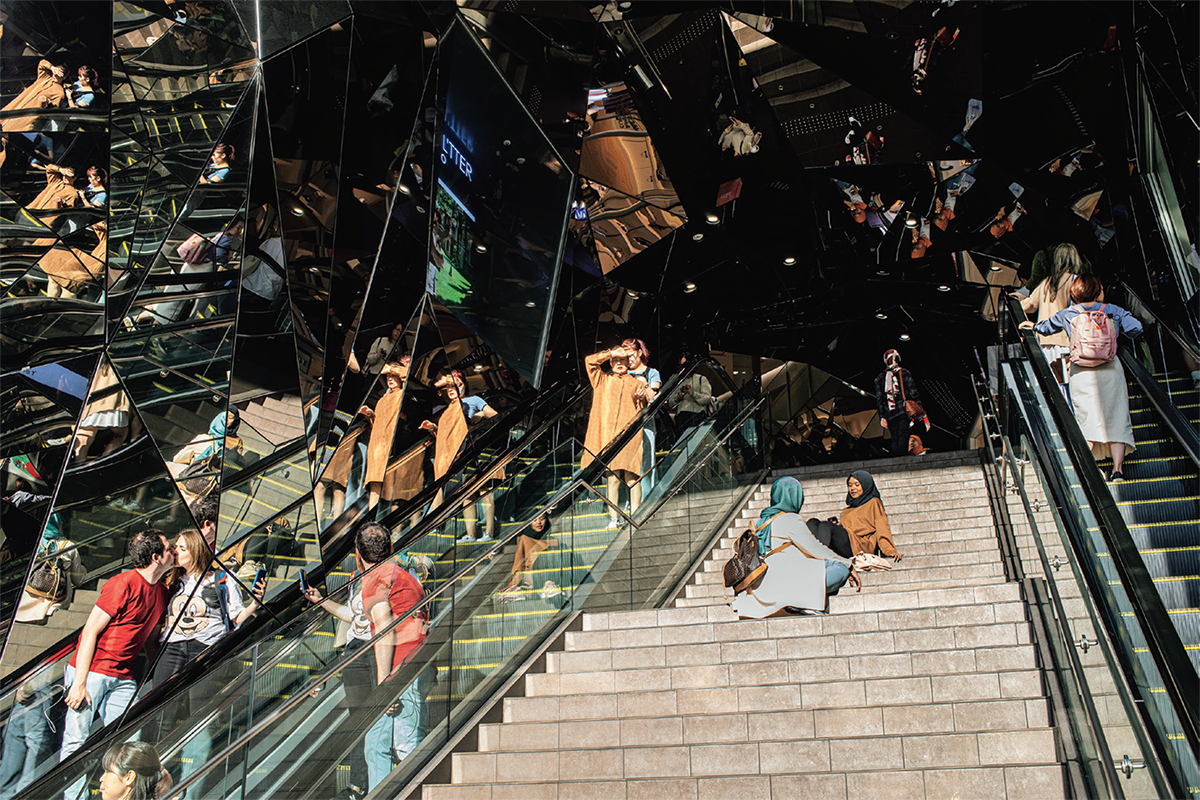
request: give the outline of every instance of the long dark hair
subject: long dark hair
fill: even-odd
[[[134,741],[112,746],[104,755],[102,765],[105,771],[111,770],[121,777],[132,771],[136,777],[127,796],[128,800],[153,800],[166,794],[172,783],[172,779],[163,767],[159,756],[155,748],[147,743]]]

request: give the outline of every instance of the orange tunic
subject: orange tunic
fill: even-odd
[[[384,394],[377,403],[374,410],[368,447],[366,474],[364,479],[366,483],[382,482],[386,473],[393,442],[395,430],[399,420],[403,395],[403,386]]]
[[[436,480],[446,475],[468,433],[468,423],[460,401],[450,403],[437,420],[436,443],[434,458],[434,474]]]
[[[634,395],[643,384],[639,379],[631,375],[617,375],[604,372],[601,367],[609,357],[609,351],[587,357],[585,361],[588,377],[593,387],[593,397],[580,468],[586,468],[594,459],[596,455],[637,417],[642,404]],[[639,432],[608,464],[609,470],[621,470],[640,475],[642,466],[642,453],[644,438]]]
[[[877,548],[882,557],[895,557],[896,552],[888,519],[882,501],[878,498],[873,498],[866,503],[856,508],[847,507],[843,510],[839,521],[849,534],[854,555],[863,553],[874,554]]]
[[[107,244],[107,233],[102,228],[99,243],[89,254],[75,248],[64,245],[54,247],[38,262],[38,266],[53,281],[67,291],[75,295],[89,284],[100,279],[104,273]]]

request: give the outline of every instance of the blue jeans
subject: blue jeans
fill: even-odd
[[[837,561],[826,560],[825,567],[826,594],[831,594],[835,593],[848,581],[850,573],[849,567]]]
[[[374,789],[392,771],[394,763],[405,758],[419,744],[425,733],[425,700],[422,688],[422,675],[418,675],[397,699],[401,709],[394,717],[384,714],[368,731],[363,742],[368,769],[369,788]]]
[[[136,693],[136,682],[131,679],[113,677],[89,671],[86,680],[86,689],[91,702],[77,710],[68,708],[65,717],[63,740],[59,758],[60,762],[75,752],[88,736],[94,716],[98,713],[104,725],[109,725],[120,717],[130,705]],[[67,665],[63,684],[69,692],[75,675],[75,668]]]
[[[50,709],[51,687],[47,686],[33,692],[29,704],[16,704],[3,731],[3,751],[0,760],[0,800],[12,800],[39,775],[39,768],[50,766],[39,762],[51,754],[51,725],[47,715]]]

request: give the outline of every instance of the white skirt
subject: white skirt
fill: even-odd
[[[1119,361],[1114,361],[1098,367],[1084,367],[1071,363],[1070,390],[1076,418],[1084,438],[1091,444],[1094,457],[1098,460],[1110,456],[1109,443],[1121,443],[1125,445],[1127,454],[1135,450],[1129,405],[1127,380]]]
[[[761,619],[781,611],[787,606],[818,610],[824,609],[826,601],[825,572],[826,568],[824,559],[807,557],[795,547],[787,547],[766,559],[768,569],[758,589],[748,591],[734,598],[731,606],[740,617]],[[792,538],[774,530],[771,546],[776,547]]]
[[[123,428],[128,427],[130,420],[128,411],[105,411],[91,414],[80,423],[81,427],[102,428]]]

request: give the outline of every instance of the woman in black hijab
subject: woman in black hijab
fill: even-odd
[[[903,555],[896,550],[886,512],[878,489],[872,476],[866,470],[853,471],[847,480],[848,490],[845,507],[840,518],[840,523],[849,534],[854,555],[862,553],[875,554],[893,558],[898,563]]]

